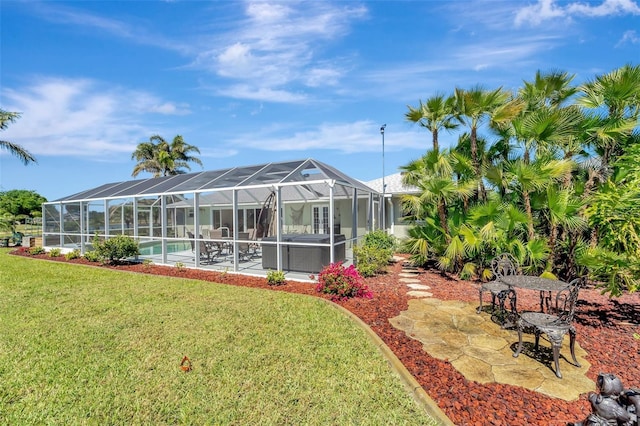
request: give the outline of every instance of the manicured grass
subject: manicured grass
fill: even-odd
[[[5,248],[0,251],[0,418],[2,424],[312,424],[407,425],[436,424],[414,401],[364,332],[337,310],[320,301],[298,295],[123,272],[9,256]],[[179,366],[184,355],[191,359],[194,370],[184,373]]]

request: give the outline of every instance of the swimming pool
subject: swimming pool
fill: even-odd
[[[139,249],[140,255],[145,256],[154,255],[158,255],[162,254],[162,242],[158,241],[147,242],[141,243]],[[167,253],[173,253],[183,251],[191,250],[191,244],[187,241],[172,241],[167,243]]]

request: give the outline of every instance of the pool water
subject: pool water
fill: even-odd
[[[139,247],[140,255],[145,256],[154,255],[158,255],[162,254],[162,243],[158,241],[143,243]],[[189,250],[191,250],[191,246],[189,242],[167,242],[167,253],[171,253]]]

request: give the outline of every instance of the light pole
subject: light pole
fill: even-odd
[[[382,218],[381,222],[382,228],[386,233],[386,215],[385,208],[386,207],[385,194],[386,190],[385,177],[384,144],[384,140],[386,124],[384,124],[380,127],[380,131],[382,138]]]

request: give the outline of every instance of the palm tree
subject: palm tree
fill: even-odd
[[[521,159],[506,164],[505,168],[507,173],[510,177],[510,181],[513,189],[521,195],[523,205],[528,221],[528,240],[533,240],[535,236],[533,212],[531,200],[531,196],[532,192],[544,190],[555,181],[563,180],[566,175],[571,173],[573,166],[573,162],[566,160],[550,160],[547,158],[539,158],[530,164]]]
[[[476,86],[469,90],[456,88],[454,92],[456,118],[470,129],[470,151],[472,163],[477,176],[481,178],[481,156],[478,152],[478,139],[477,134],[478,128],[486,119],[492,123],[497,124],[507,121],[520,112],[522,108],[521,102],[517,99],[512,99],[511,94],[501,88],[493,90],[486,90],[480,86]],[[478,192],[481,200],[486,200],[486,193],[482,179],[478,179]]]
[[[586,83],[580,87],[581,96],[577,100],[577,104],[593,110],[595,115],[603,124],[599,127],[603,130],[594,129],[593,136],[596,141],[595,146],[600,147],[603,167],[607,167],[613,159],[621,154],[620,142],[625,136],[629,136],[637,125],[637,121],[640,114],[640,65],[633,66],[626,65],[618,69],[606,74],[598,76],[593,80]],[[601,114],[597,111],[606,108],[606,114]],[[613,136],[607,135],[607,131],[619,134]]]
[[[452,240],[449,231],[447,205],[453,201],[471,197],[478,183],[473,180],[467,181],[459,181],[453,178],[456,167],[456,157],[446,150],[444,151],[430,150],[423,157],[400,168],[403,172],[403,184],[410,186],[414,186],[420,189],[420,194],[414,195],[410,194],[403,197],[403,204],[418,216],[422,215],[435,204],[441,229],[448,244]]]
[[[189,155],[190,151],[200,153],[199,149],[195,146],[186,143],[181,135],[177,135],[169,144],[165,139],[158,135],[153,135],[148,142],[139,143],[131,158],[138,162],[131,173],[134,178],[141,172],[147,172],[153,174],[153,177],[176,175],[185,173],[184,169],[191,170],[189,163],[192,162],[202,166],[201,160],[194,156]]]
[[[510,93],[499,88],[494,90],[486,90],[479,85],[469,90],[456,88],[454,94],[457,117],[459,121],[470,128],[471,158],[477,172],[479,172],[479,160],[477,150],[477,129],[485,119],[501,121],[507,117],[504,117],[509,109],[505,107],[510,99]],[[499,116],[494,117],[492,116],[499,112]],[[510,107],[517,107],[514,103]]]
[[[549,232],[548,244],[550,251],[548,260],[549,268],[553,269],[555,260],[556,246],[560,228],[564,229],[568,235],[574,235],[575,231],[583,229],[586,225],[586,220],[581,214],[583,203],[574,193],[570,188],[564,187],[560,188],[555,185],[548,185],[546,192],[546,208],[541,212],[548,222]]]
[[[519,97],[526,101],[528,110],[533,110],[539,107],[544,106],[555,108],[562,106],[566,101],[576,93],[578,89],[574,86],[570,85],[575,76],[562,71],[552,71],[547,73],[543,73],[538,70],[536,74],[533,82],[524,81],[524,87],[519,90]]]
[[[450,130],[454,129],[458,126],[454,121],[454,104],[455,100],[452,96],[447,97],[442,94],[436,94],[428,99],[425,103],[419,101],[418,107],[408,106],[409,111],[405,114],[405,118],[411,122],[416,123],[432,132],[433,150],[439,150],[438,135],[440,129]]]
[[[19,145],[8,141],[0,140],[0,147],[9,151],[13,155],[17,157],[26,165],[32,162],[37,164],[37,161],[34,156],[25,149]],[[0,109],[0,130],[4,130],[8,127],[9,123],[12,123],[20,117],[20,114],[15,112],[10,112]]]

